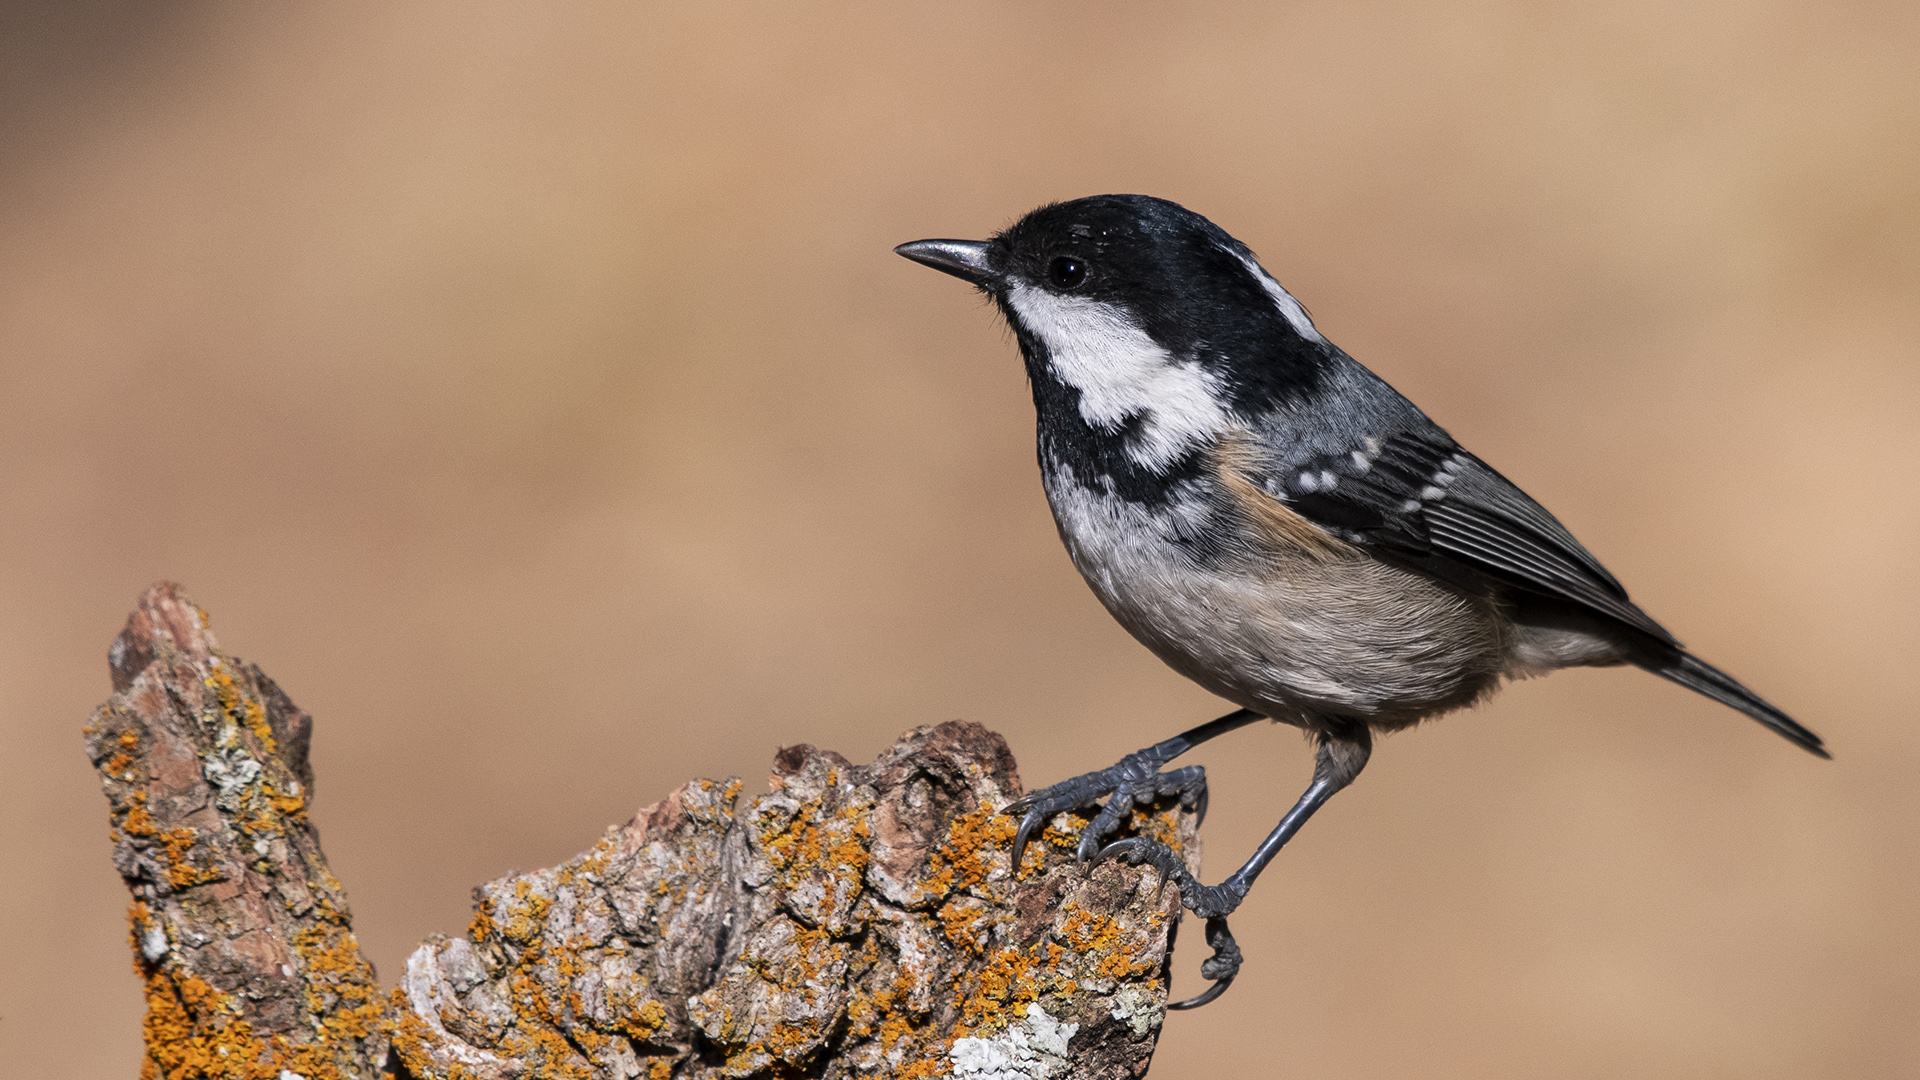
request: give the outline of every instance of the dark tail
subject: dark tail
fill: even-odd
[[[1665,654],[1636,661],[1641,667],[1671,681],[1731,707],[1749,716],[1808,751],[1824,759],[1830,758],[1821,738],[1717,668],[1685,652],[1676,649]]]

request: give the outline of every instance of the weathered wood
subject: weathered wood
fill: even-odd
[[[1014,823],[998,812],[1021,791],[1013,758],[999,735],[962,721],[913,730],[866,766],[803,744],[778,753],[768,794],[745,797],[740,780],[690,782],[559,868],[507,876],[477,889],[474,919],[463,937],[432,936],[410,956],[398,989],[382,994],[353,937],[343,890],[329,872],[307,813],[314,783],[305,761],[311,722],[260,670],[220,652],[203,613],[169,584],[148,590],[111,652],[116,693],[89,722],[86,741],[110,802],[116,863],[133,894],[131,943],[148,998],[144,1077],[332,1080],[336,1077],[971,1077],[1038,1080],[1144,1075],[1163,1019],[1178,901],[1151,867],[1075,865],[1070,855],[1086,816],[1058,816],[1013,875],[1007,854]],[[1136,809],[1132,826],[1198,858],[1194,817],[1172,805]]]
[[[219,652],[203,612],[165,583],[148,590],[109,652],[115,693],[86,727],[86,744],[108,797],[114,862],[133,895],[129,916],[136,971],[146,988],[144,1077],[282,1080],[283,1071],[313,1080],[372,1076],[387,1054],[390,1009],[353,937],[344,891],[329,871],[307,810],[313,787],[305,758],[311,723],[259,669]]]

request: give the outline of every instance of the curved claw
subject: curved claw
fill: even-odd
[[[1177,1011],[1196,1008],[1214,1001],[1231,985],[1242,964],[1242,954],[1228,927],[1226,913],[1234,908],[1244,894],[1244,888],[1235,888],[1234,878],[1218,886],[1202,886],[1187,871],[1179,856],[1163,844],[1133,836],[1108,844],[1097,853],[1093,861],[1096,865],[1110,858],[1125,858],[1130,864],[1149,863],[1160,871],[1162,888],[1170,880],[1181,889],[1183,905],[1207,917],[1205,938],[1214,952],[1201,966],[1201,974],[1214,984],[1200,995],[1166,1006]]]
[[[1035,811],[1024,814],[1012,842],[1011,853],[1011,869],[1014,874],[1018,873],[1024,852],[1035,826],[1043,822]],[[1012,812],[1014,807],[1010,806],[1007,812]]]
[[[1091,866],[1097,863],[1098,847],[1099,839],[1096,819],[1094,823],[1089,823],[1076,846],[1075,853],[1076,861]]]
[[[1090,861],[1089,865],[1094,867],[1110,858],[1125,857],[1130,864],[1149,863],[1160,872],[1163,884],[1169,880],[1184,883],[1191,878],[1178,855],[1165,845],[1139,837],[1127,837],[1113,842],[1100,849]]]
[[[1187,869],[1181,857],[1165,844],[1139,837],[1129,837],[1109,844],[1098,853],[1093,861],[1097,863],[1111,857],[1124,856],[1130,864],[1148,863],[1160,872],[1164,881],[1171,881],[1180,889],[1184,906],[1199,916],[1210,920],[1222,918],[1237,908],[1248,888],[1234,876],[1215,886],[1202,885]]]
[[[1206,991],[1187,999],[1169,1004],[1165,1007],[1170,1010],[1190,1010],[1207,1004],[1217,999],[1233,984],[1234,977],[1230,976],[1216,981]]]
[[[1075,857],[1083,863],[1095,861],[1101,840],[1123,830],[1133,807],[1151,802],[1154,798],[1178,795],[1183,806],[1197,808],[1203,818],[1207,799],[1204,769],[1198,765],[1160,773],[1159,768],[1191,745],[1186,736],[1128,755],[1112,767],[1076,776],[1015,799],[1000,812],[1022,816],[1011,849],[1013,871],[1017,873],[1029,841],[1054,814],[1092,805],[1105,797],[1105,802],[1081,835]]]
[[[1232,984],[1241,966],[1243,957],[1223,915],[1208,918],[1205,933],[1207,942],[1213,949],[1213,954],[1201,965],[1201,975],[1214,981],[1207,990],[1197,996],[1166,1006],[1174,1010],[1186,1010],[1200,1007],[1218,998]]]

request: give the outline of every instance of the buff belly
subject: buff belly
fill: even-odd
[[[1355,549],[1335,555],[1249,546],[1244,554],[1196,566],[1187,548],[1162,535],[1162,528],[1181,514],[1149,513],[1136,505],[1068,483],[1048,484],[1057,522],[1072,559],[1103,604],[1127,630],[1177,671],[1225,699],[1281,721],[1314,728],[1322,720],[1353,719],[1387,730],[1469,704],[1492,688],[1509,665],[1512,645],[1508,621],[1490,601],[1461,595],[1409,570],[1378,561]]]

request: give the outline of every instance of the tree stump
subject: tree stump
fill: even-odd
[[[958,1077],[1027,1080],[1144,1075],[1164,1016],[1179,901],[1151,866],[1077,865],[1070,854],[1089,815],[1058,815],[1014,874],[1008,853],[1015,822],[999,812],[1022,790],[1012,755],[999,735],[965,721],[915,729],[865,766],[803,744],[777,753],[768,793],[745,796],[740,779],[690,781],[558,868],[507,875],[475,890],[475,915],[463,936],[433,935],[410,956],[398,987],[383,993],[355,940],[343,887],[329,871],[309,815],[315,784],[306,758],[313,722],[259,668],[221,652],[204,613],[169,583],[148,589],[109,653],[115,692],[86,725],[87,748],[109,800],[114,861],[132,894],[130,940],[147,999],[143,1079],[328,1080],[345,1077],[534,1078]],[[1171,844],[1198,870],[1195,817],[1171,803],[1135,809],[1131,829]]]

